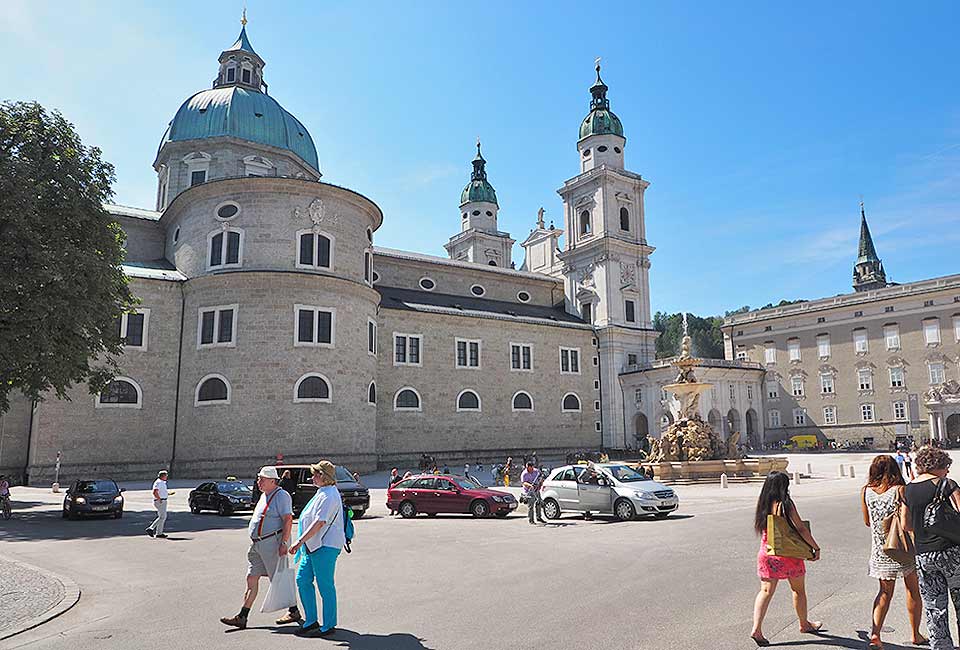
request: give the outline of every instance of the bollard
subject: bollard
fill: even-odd
[[[849,474],[850,478],[855,478],[855,472],[854,467],[852,464],[850,465]]]
[[[795,483],[795,484],[800,482],[801,475],[799,471],[795,471],[793,475],[793,479]]]
[[[806,465],[806,472],[808,476],[812,476],[812,464],[808,462]]]
[[[720,486],[723,490],[724,489],[728,488],[728,479],[726,474],[722,473],[720,476]]]
[[[845,467],[842,463],[839,467],[839,477],[846,477],[846,474]]]
[[[60,485],[57,481],[52,484],[52,492],[55,493],[59,493],[60,491]]]

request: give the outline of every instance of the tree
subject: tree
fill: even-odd
[[[113,166],[102,160],[99,148],[84,146],[74,127],[57,112],[48,112],[36,102],[6,102],[0,105],[0,279],[0,407],[0,414],[9,409],[10,391],[19,390],[30,400],[37,400],[50,390],[62,399],[74,383],[87,382],[91,393],[98,393],[118,370],[115,356],[123,353],[116,321],[135,304],[120,266],[124,255],[122,230],[102,206],[112,196]]]
[[[692,353],[697,356],[705,358],[723,358],[723,341],[721,327],[724,319],[717,317],[711,317],[701,318],[688,313],[688,332],[691,338],[692,348]],[[683,336],[682,313],[669,314],[658,312],[654,314],[653,327],[661,333],[656,342],[656,358],[662,358],[680,355],[681,342]]]

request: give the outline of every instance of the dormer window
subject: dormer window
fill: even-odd
[[[244,68],[242,71],[242,82],[246,84],[250,84],[252,75],[250,69]]]
[[[226,82],[231,83],[235,81],[236,77],[236,71],[235,67],[228,67],[226,71]]]

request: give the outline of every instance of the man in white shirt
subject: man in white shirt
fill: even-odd
[[[167,501],[169,494],[167,487],[167,480],[168,474],[167,470],[160,470],[152,488],[154,504],[158,514],[156,518],[146,530],[147,534],[155,538],[165,538],[168,536],[163,532],[165,523],[167,516]]]

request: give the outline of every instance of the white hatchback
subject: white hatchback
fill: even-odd
[[[542,485],[541,494],[545,516],[549,519],[557,519],[564,512],[612,514],[622,521],[631,520],[642,515],[651,515],[657,518],[666,518],[679,507],[678,496],[671,488],[649,478],[625,464],[615,463],[586,465],[569,465],[554,469]]]

